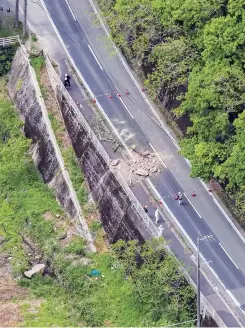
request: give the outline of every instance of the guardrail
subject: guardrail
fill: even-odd
[[[44,53],[46,61],[46,65],[52,86],[55,90],[59,90],[65,98],[67,102],[72,107],[79,118],[79,121],[87,132],[100,154],[108,164],[109,167],[110,163],[110,160],[108,155],[98,139],[81,113],[79,109],[74,101],[71,97],[61,81],[52,64],[48,56]],[[151,233],[153,238],[155,237],[159,237],[159,232],[157,228],[146,213],[121,174],[117,171],[112,170],[111,172],[115,175],[118,181],[125,192],[128,196],[134,207],[138,213],[141,221],[142,219],[141,225],[147,226]],[[225,327],[225,324],[212,306],[202,293],[201,298],[202,306],[208,309],[208,311],[216,322],[220,327]],[[175,257],[179,264],[180,269],[188,282],[196,289],[196,285],[186,270],[178,259],[168,245],[166,245],[166,249],[171,255]]]
[[[17,35],[15,36],[3,38],[0,38],[0,47],[7,47],[20,42],[19,37],[19,35]]]

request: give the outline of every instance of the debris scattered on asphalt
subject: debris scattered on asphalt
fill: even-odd
[[[119,159],[115,159],[111,161],[111,165],[113,166],[117,166],[119,163]]]

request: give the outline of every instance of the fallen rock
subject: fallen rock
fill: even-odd
[[[67,238],[67,233],[62,234],[59,238],[59,240],[63,240]]]
[[[145,157],[149,156],[150,152],[149,154],[149,151],[146,151],[142,153],[142,156]]]
[[[37,264],[35,265],[34,265],[32,269],[28,271],[25,271],[24,274],[26,277],[31,278],[34,274],[39,273],[43,273],[45,266],[44,264]]]
[[[138,168],[135,173],[140,176],[148,176],[149,174],[148,170],[142,168]]]
[[[119,159],[115,159],[111,161],[111,165],[114,166],[118,165],[119,163]]]

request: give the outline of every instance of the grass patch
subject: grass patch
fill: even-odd
[[[40,80],[40,73],[42,68],[44,67],[45,63],[45,58],[42,56],[38,56],[40,57],[31,58],[30,63],[31,61],[31,64],[35,71],[36,75],[39,85],[41,85]]]
[[[18,29],[17,27],[16,29],[14,22],[14,18],[12,17],[5,17],[4,20],[4,25],[1,29],[0,27],[0,38],[9,37],[19,35],[21,38],[22,34],[22,24],[20,21]]]

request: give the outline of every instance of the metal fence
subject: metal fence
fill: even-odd
[[[3,38],[0,38],[0,47],[6,47],[19,43],[19,35],[15,36]]]

